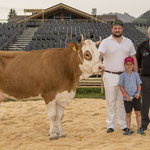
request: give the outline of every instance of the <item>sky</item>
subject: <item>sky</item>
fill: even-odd
[[[138,17],[142,14],[149,10],[150,10],[150,0],[0,0],[0,19],[7,19],[8,14],[11,8],[15,9],[17,13],[17,15],[24,15],[23,9],[45,9],[57,4],[62,3],[63,3],[70,6],[85,12],[91,14],[92,8],[97,8],[97,14],[100,15],[106,14],[111,12],[113,13],[117,12],[118,13],[122,13],[122,14],[126,12],[127,13],[134,17]]]

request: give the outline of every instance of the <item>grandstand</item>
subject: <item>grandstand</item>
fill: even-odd
[[[76,43],[80,43],[82,33],[86,39],[91,39],[95,41],[99,40],[99,35],[103,39],[111,34],[111,28],[110,23],[105,22],[91,15],[73,8],[64,4],[60,3],[60,4],[56,5],[44,10],[40,10],[37,14],[37,12],[30,16],[25,16],[20,20],[14,20],[10,23],[6,23],[0,24],[0,50],[19,51],[25,50],[26,51],[37,50],[49,48],[59,47],[64,48],[62,47],[67,47],[67,43],[72,42]],[[141,42],[147,38],[146,31],[148,24],[128,23],[124,23],[124,36],[125,36],[131,39],[136,47]]]
[[[20,23],[10,23],[0,24],[0,49],[3,50],[26,50],[26,51],[43,49],[57,47],[67,47],[67,43],[71,42],[80,43],[81,38],[81,34],[83,34],[86,40],[87,39],[93,39],[91,40],[96,41],[100,38],[98,37],[101,36],[103,40],[105,38],[111,34],[111,29],[110,24],[104,23],[85,22],[79,23],[74,22],[70,23],[66,22],[62,23],[62,22],[48,22],[44,23],[40,23],[42,24],[38,27],[37,26],[31,27],[32,24]],[[135,25],[131,23],[125,23],[124,28],[124,36],[125,36],[131,39],[136,47],[141,41],[147,39],[146,34],[143,33],[139,28],[137,29]]]

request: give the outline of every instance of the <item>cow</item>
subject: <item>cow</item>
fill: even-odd
[[[49,48],[44,50],[20,51],[0,51],[0,101],[6,98],[9,98],[17,100],[39,99],[44,99],[47,108],[48,114],[50,121],[50,131],[49,129],[50,140],[57,139],[60,137],[64,137],[66,136],[63,131],[61,121],[63,117],[64,113],[64,107],[74,98],[79,80],[86,78],[98,72],[103,69],[103,66],[99,59],[100,54],[96,46],[98,44],[102,41],[100,40],[94,43],[91,39],[85,40],[82,34],[81,44],[69,43],[67,48]],[[55,121],[57,121],[57,131],[55,125]]]

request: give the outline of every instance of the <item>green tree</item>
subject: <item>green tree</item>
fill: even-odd
[[[11,22],[11,19],[18,14],[16,13],[15,9],[10,9],[10,11],[8,15],[8,22]]]

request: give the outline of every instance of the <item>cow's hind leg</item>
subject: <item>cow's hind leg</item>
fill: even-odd
[[[58,104],[56,104],[57,114],[57,121],[58,129],[58,133],[59,137],[65,137],[66,136],[63,131],[62,126],[62,121],[64,114],[64,107]]]
[[[58,139],[58,135],[55,129],[55,124],[57,112],[56,107],[56,102],[54,101],[52,101],[48,103],[47,106],[48,114],[50,121],[50,140],[57,139]]]

